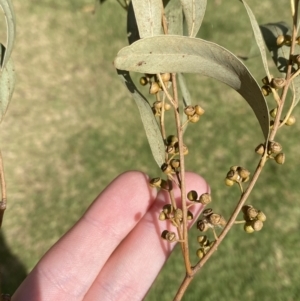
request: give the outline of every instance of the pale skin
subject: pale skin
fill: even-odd
[[[24,281],[12,297],[12,301],[52,301],[56,300],[65,301],[139,301],[143,299],[176,244],[161,240],[160,233],[165,229],[174,230],[168,222],[158,220],[159,213],[168,198],[168,194],[149,187],[149,180],[145,174],[135,171],[130,171],[119,176],[100,194],[76,224],[46,253]],[[186,174],[187,191],[196,190],[200,195],[209,191],[209,186],[201,176],[191,173]],[[198,216],[202,209],[202,205],[191,206],[194,216]],[[175,196],[179,200],[180,193],[179,189],[175,187]]]

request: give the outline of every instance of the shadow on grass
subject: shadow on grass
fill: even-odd
[[[0,234],[0,284],[2,292],[12,295],[27,275],[26,270],[24,266],[15,255],[13,255],[1,232]]]

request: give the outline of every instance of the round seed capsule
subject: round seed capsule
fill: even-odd
[[[292,40],[292,39],[291,35],[285,35],[284,38],[284,44],[287,46],[291,46]]]
[[[187,196],[188,200],[192,201],[196,201],[198,197],[198,195],[196,191],[192,190],[188,192]]]
[[[169,214],[173,212],[174,209],[172,205],[171,204],[167,204],[163,206],[163,211],[165,214]]]
[[[260,231],[263,227],[263,222],[260,220],[256,220],[252,221],[252,228],[256,231]]]
[[[196,105],[195,108],[195,113],[200,116],[202,116],[204,114],[205,110],[201,107],[198,105]]]
[[[251,223],[245,223],[244,227],[244,231],[247,233],[253,233],[255,231],[252,226]]]
[[[160,89],[160,88],[157,82],[152,82],[150,87],[149,92],[151,94],[156,94]]]
[[[188,211],[187,214],[187,220],[192,220],[193,218],[193,213],[190,211]]]
[[[177,143],[178,141],[178,137],[174,136],[175,135],[171,135],[167,137],[167,144],[170,145],[174,146],[176,142]]]
[[[188,154],[188,150],[187,146],[183,144],[183,154],[186,155]]]
[[[208,244],[209,242],[209,241],[206,235],[200,235],[202,236],[198,236],[197,239],[198,243],[202,246],[204,246]]]
[[[143,86],[147,85],[149,82],[148,78],[146,77],[141,77],[140,80],[140,84]]]
[[[197,257],[201,259],[204,257],[204,253],[202,249],[203,248],[199,249],[198,249],[196,253]]]
[[[214,226],[224,226],[226,225],[226,221],[223,216],[220,215],[220,214],[212,213],[214,214],[209,215],[208,219],[209,223],[213,225]]]
[[[244,205],[241,210],[243,210],[241,211],[245,214],[247,214],[248,209],[253,208],[253,206],[251,205]]]
[[[275,158],[276,163],[280,164],[284,164],[285,160],[285,155],[284,153],[280,153],[276,155]]]
[[[235,182],[239,182],[241,179],[240,175],[239,175],[238,171],[230,170],[227,174],[226,178]]]
[[[153,103],[153,107],[158,110],[162,108],[162,101],[156,101]]]
[[[240,167],[237,169],[239,175],[243,178],[241,179],[245,179],[249,177],[250,175],[250,173],[247,169]]]
[[[162,221],[166,220],[167,218],[166,214],[162,211],[163,212],[160,212],[159,216],[159,220]]]
[[[171,77],[170,73],[162,73],[161,76],[163,82],[168,82],[169,81]]]
[[[171,242],[175,241],[176,239],[176,234],[173,232],[167,231],[169,230],[164,230],[161,235],[162,238]]]
[[[183,213],[181,209],[179,208],[178,207],[175,211],[174,216],[175,219],[182,220],[183,216]]]
[[[161,186],[162,179],[159,177],[155,178],[154,178],[150,180],[150,186],[153,187],[157,187],[157,188]]]
[[[161,170],[166,174],[169,174],[173,172],[173,169],[171,165],[166,163],[165,163],[161,166]]]
[[[272,109],[269,113],[271,117],[275,118],[277,113],[277,108],[273,108],[275,109]]]
[[[279,143],[275,141],[269,141],[268,146],[268,153],[270,154],[274,153],[273,154],[279,153],[282,149],[282,145]]]
[[[262,79],[262,83],[265,85],[269,85],[269,81],[268,76],[266,76]]]
[[[251,220],[257,217],[258,213],[258,210],[253,207],[249,207],[246,212],[246,215],[249,220]]]
[[[164,105],[164,109],[167,111],[171,109],[171,105],[169,103],[165,103]]]
[[[199,115],[195,114],[193,116],[189,116],[188,119],[191,123],[195,123],[199,121],[200,117]]]
[[[263,155],[265,150],[265,146],[262,144],[258,145],[255,149],[255,152],[261,155]]]
[[[210,203],[211,201],[211,195],[209,193],[205,193],[201,195],[199,199],[199,202],[204,205],[206,205]]]
[[[270,83],[272,87],[276,89],[280,89],[284,87],[286,84],[286,80],[283,78],[272,78],[271,83]]]
[[[228,186],[233,186],[235,182],[227,178],[225,178],[225,184]]]
[[[295,124],[296,120],[295,116],[292,115],[290,116],[289,117],[285,123],[285,125],[290,126],[294,124]]]
[[[265,86],[262,86],[261,90],[264,96],[268,96],[271,92],[271,90],[269,86],[267,85],[263,85]]]
[[[171,166],[175,169],[179,168],[180,166],[180,160],[178,159],[172,159],[170,162]]]
[[[174,146],[170,145],[169,144],[166,148],[166,153],[169,154],[175,154],[176,149],[175,148]]]
[[[283,45],[285,41],[285,37],[283,35],[279,35],[276,40],[276,44],[279,46],[282,46]]]
[[[261,221],[263,222],[266,221],[266,216],[262,211],[258,211],[258,214],[256,218]]]
[[[212,208],[208,208],[204,210],[203,211],[202,213],[204,217],[208,217],[209,215],[213,214],[213,209]]]
[[[204,232],[208,230],[209,226],[204,220],[199,220],[197,223],[197,229],[198,229],[202,232]]]
[[[184,109],[184,113],[188,116],[193,116],[195,113],[195,108],[192,106],[188,106]]]

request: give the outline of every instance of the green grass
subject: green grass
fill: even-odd
[[[101,190],[117,175],[129,169],[139,169],[155,177],[159,172],[153,160],[143,131],[137,109],[116,74],[112,62],[119,49],[127,44],[126,35],[126,14],[115,1],[107,1],[94,15],[90,13],[91,0],[52,1],[14,1],[18,24],[17,39],[13,54],[16,66],[17,84],[13,99],[0,130],[1,144],[5,165],[9,198],[9,204],[0,238],[0,266],[4,276],[3,290],[12,293],[48,248],[78,219]],[[283,167],[269,162],[251,196],[249,202],[266,212],[268,219],[262,231],[248,236],[238,226],[232,231],[209,262],[193,282],[183,300],[248,300],[296,300],[300,298],[298,263],[300,209],[297,203],[300,194],[299,177],[298,136],[300,125],[284,128],[278,136],[288,159]],[[199,103],[207,110],[200,122],[189,127],[186,133],[186,141],[190,151],[186,167],[204,176],[211,185],[214,210],[228,216],[233,209],[238,196],[237,189],[225,187],[223,179],[230,165],[242,165],[253,171],[258,159],[252,149],[264,140],[257,122],[250,108],[239,95],[220,83],[198,76],[188,76],[188,83],[195,103]],[[242,5],[234,0],[209,1],[206,15],[199,36],[223,45],[235,53],[245,55],[251,46],[251,29]],[[171,300],[183,276],[181,255],[178,249],[173,254],[147,296],[146,300]],[[275,7],[273,1],[248,0],[261,23],[284,20],[290,11],[286,4]],[[265,75],[259,57],[246,62],[259,81]],[[0,37],[4,36],[1,23]],[[194,228],[192,236],[199,235]]]

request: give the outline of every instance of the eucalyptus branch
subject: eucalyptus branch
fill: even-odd
[[[161,14],[152,14],[155,10],[141,4],[137,1],[133,2],[143,14],[144,20],[139,19],[142,39],[133,44],[129,48],[120,51],[115,62],[117,69],[156,74],[151,86],[155,84],[156,90],[150,90],[151,94],[162,93],[163,101],[159,97],[152,108],[155,116],[159,116],[161,135],[165,143],[165,153],[159,156],[155,153],[156,161],[161,162],[161,158],[166,157],[161,169],[167,176],[169,185],[177,183],[181,194],[181,207],[176,205],[172,189],[169,189],[171,204],[165,205],[173,207],[171,212],[162,212],[162,219],[169,219],[177,229],[177,239],[174,232],[164,238],[172,242],[176,241],[180,242],[185,264],[186,274],[173,301],[180,301],[185,291],[197,272],[199,272],[221,244],[233,225],[244,224],[244,230],[248,233],[261,230],[266,217],[263,212],[246,203],[268,159],[273,159],[279,164],[283,164],[285,158],[280,144],[274,140],[280,128],[285,124],[292,124],[291,115],[292,111],[299,99],[298,90],[294,88],[294,80],[298,83],[300,61],[299,56],[295,55],[295,45],[300,43],[300,37],[297,37],[298,1],[291,1],[291,8],[293,20],[292,36],[285,33],[290,31],[280,22],[259,27],[253,13],[245,0],[241,0],[247,11],[267,76],[263,80],[263,87],[258,86],[253,76],[242,62],[234,55],[219,45],[195,38],[205,11],[206,1],[188,1],[182,0],[179,9],[174,2],[166,2],[168,7],[161,7],[162,1],[155,2]],[[240,196],[232,213],[227,222],[222,215],[213,212],[212,208],[205,208],[201,214],[202,218],[197,221],[197,228],[202,232],[212,229],[214,241],[209,241],[206,235],[202,235],[197,238],[200,248],[196,251],[199,261],[192,265],[190,261],[188,238],[188,219],[193,218],[188,210],[191,206],[195,206],[200,203],[205,206],[211,202],[211,197],[209,193],[205,193],[199,196],[196,190],[186,191],[187,185],[185,175],[185,156],[188,150],[184,144],[183,135],[184,130],[189,123],[196,123],[205,112],[200,105],[193,105],[183,75],[185,73],[197,73],[219,81],[236,90],[250,105],[258,120],[265,140],[254,150],[261,156],[252,177],[249,170],[240,166],[232,166],[227,174],[225,182],[228,187],[237,184],[240,190]],[[171,105],[174,112],[174,120],[177,136],[167,136],[165,125],[165,104]],[[266,56],[264,42],[273,51],[273,59],[280,72],[284,73],[284,78],[273,78],[270,74]],[[285,117],[281,117],[287,102],[288,90],[292,84],[294,93],[291,104]],[[178,79],[184,106],[184,117],[181,121],[176,74],[181,75]],[[272,94],[277,106],[269,112],[265,97]],[[153,178],[150,183],[159,188],[163,188],[163,183],[161,179]],[[184,37],[182,22],[186,22],[189,37]],[[166,73],[172,71],[171,78],[163,79]],[[244,221],[236,219],[242,210]],[[219,235],[216,229],[219,225],[223,229]],[[275,42],[279,49],[274,49]],[[262,27],[268,29],[263,33]],[[162,29],[165,35],[160,35]],[[150,144],[155,149],[156,144]],[[167,90],[171,85],[172,91]],[[294,69],[297,63],[298,70]],[[157,141],[161,139],[158,134]],[[280,47],[285,47],[281,52]],[[273,118],[270,122],[269,115]]]
[[[181,180],[180,184],[181,196],[183,216],[182,227],[183,225],[183,236],[184,244],[183,242],[184,252],[184,257],[186,270],[187,274],[191,274],[191,265],[189,255],[188,237],[187,218],[186,190],[185,171],[184,157],[183,142],[183,131],[181,125],[180,117],[179,112],[179,103],[177,89],[176,74],[172,73],[172,82],[173,92],[175,107],[174,107],[176,127],[178,139],[179,152],[180,168],[180,176]]]

